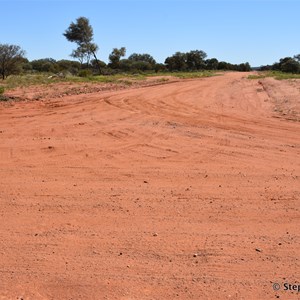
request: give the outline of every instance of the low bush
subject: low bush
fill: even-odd
[[[93,75],[92,71],[88,69],[83,69],[85,70],[81,70],[78,72],[78,76],[81,77],[89,77],[93,76]]]
[[[0,86],[0,101],[8,101],[8,97],[4,96],[4,94],[5,88],[2,86]]]

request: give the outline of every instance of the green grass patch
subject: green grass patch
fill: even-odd
[[[182,79],[186,79],[201,78],[215,76],[221,74],[217,74],[216,71],[197,71],[193,72],[165,72],[149,74],[147,75],[152,77],[159,76],[171,76],[176,77]]]
[[[145,80],[147,76],[142,74],[131,74],[121,73],[123,74],[107,75],[101,75],[90,77],[89,76],[89,81],[93,82],[108,83],[124,83],[124,81],[137,80]]]
[[[248,79],[262,79],[267,77],[269,76],[265,75],[261,74],[262,75],[250,75],[249,74]]]
[[[31,75],[13,75],[8,77],[3,83],[4,84],[6,89],[10,89],[18,87],[25,87],[33,85],[45,84],[49,84],[53,82],[53,79],[49,79],[49,75],[41,74],[35,75],[29,74]]]
[[[20,87],[27,87],[37,85],[46,85],[55,83],[59,82],[82,83],[107,83],[124,84],[128,84],[128,85],[132,84],[132,80],[141,80],[146,79],[146,75],[140,75],[142,74],[134,75],[123,74],[109,75],[104,75],[83,77],[77,76],[69,76],[64,78],[62,77],[51,76],[50,74],[30,74],[26,75],[10,76],[3,82],[5,89],[12,89]]]
[[[0,101],[8,101],[9,100],[8,97],[7,98],[4,94],[5,88],[2,86],[0,86]]]
[[[260,72],[256,75],[250,75],[249,74],[248,79],[261,79],[269,77],[272,77],[278,80],[295,79],[300,79],[300,74],[296,74],[288,73],[277,71],[263,71],[265,72]]]
[[[204,71],[200,72],[181,72],[177,74],[178,73],[173,73],[173,76],[177,77],[181,79],[185,79],[202,78],[207,77],[216,76],[216,73],[211,71]]]
[[[0,86],[0,101],[5,101],[8,99],[3,95],[4,91],[4,87]]]
[[[278,80],[291,79],[300,79],[300,74],[296,74],[280,72],[273,72],[272,71],[271,76]]]
[[[61,77],[56,76],[52,74],[44,73],[35,74],[15,75],[9,76],[2,84],[4,88],[8,90],[20,87],[27,87],[35,85],[46,85],[55,83],[59,82],[82,83],[105,83],[122,84],[131,85],[135,81],[140,81],[145,80],[149,77],[162,76],[171,76],[183,79],[200,78],[213,76],[218,75],[216,72],[210,71],[203,71],[201,72],[176,72],[146,73],[131,74],[123,73],[111,75],[99,75],[95,76],[91,75],[86,77],[75,76]],[[165,79],[161,79],[161,82],[168,81]]]

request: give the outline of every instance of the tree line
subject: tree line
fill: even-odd
[[[52,58],[46,58],[30,61],[25,58],[25,52],[19,45],[0,44],[0,74],[3,79],[12,74],[44,72],[57,73],[69,73],[73,75],[88,76],[95,74],[115,74],[121,72],[129,72],[136,73],[140,72],[189,71],[214,70],[250,71],[251,67],[249,63],[233,64],[219,60],[215,58],[207,59],[207,54],[201,50],[195,50],[184,53],[182,52],[177,52],[171,56],[166,58],[163,64],[157,62],[150,54],[144,53],[134,53],[125,58],[126,54],[126,47],[114,48],[108,57],[109,63],[107,64],[97,58],[98,45],[93,41],[93,29],[88,19],[84,17],[80,17],[67,28],[63,34],[68,41],[74,43],[77,47],[72,52],[70,56],[75,60],[56,60]]]
[[[280,62],[276,62],[272,65],[268,65],[262,66],[261,65],[260,70],[265,71],[271,71],[269,70],[276,71],[280,71],[290,73],[300,73],[300,54],[299,54],[292,57],[288,57],[282,58],[278,61]]]

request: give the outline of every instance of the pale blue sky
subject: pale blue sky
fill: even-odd
[[[21,0],[0,0],[1,7],[0,30],[0,43],[19,44],[25,51],[29,60],[50,57],[57,59],[70,59],[69,55],[76,46],[68,42],[62,34],[75,19],[81,16],[89,18],[94,31],[94,39],[100,48],[97,56],[106,63],[112,48],[126,46],[128,56],[133,52],[150,54],[159,62],[164,62],[165,58],[173,54],[177,51],[204,50],[208,55],[208,59],[213,57],[233,63],[249,62],[253,66],[258,66],[264,64],[271,64],[283,57],[290,56],[300,53],[300,0],[203,0],[92,0],[37,0],[33,1]]]

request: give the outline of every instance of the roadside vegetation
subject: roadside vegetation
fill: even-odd
[[[276,62],[272,65],[268,65],[262,66],[258,69],[261,71],[269,71],[265,74],[267,74],[278,77],[277,79],[278,79],[299,78],[300,70],[300,54],[299,54],[292,57],[288,57],[282,58],[278,61],[280,62]]]
[[[147,72],[134,74],[126,73],[121,73],[110,75],[91,75],[84,77],[77,76],[73,75],[63,76],[57,76],[50,73],[23,74],[17,75],[12,75],[2,82],[0,80],[0,95],[4,93],[4,89],[9,90],[21,87],[27,87],[35,85],[49,85],[57,82],[76,83],[103,83],[122,84],[131,85],[133,82],[144,81],[151,77],[152,78],[158,77],[157,81],[162,83],[169,81],[168,77],[170,76],[181,79],[188,79],[209,77],[219,75],[214,71],[197,71],[193,72],[171,72],[155,73]]]
[[[128,82],[130,85],[130,79],[138,80],[142,80],[150,76],[174,76],[180,78],[198,78],[212,76],[218,71],[222,70],[247,71],[251,70],[249,63],[233,64],[213,58],[207,58],[207,54],[202,50],[193,50],[185,53],[181,52],[177,52],[165,59],[164,63],[157,63],[155,59],[148,53],[133,53],[127,56],[126,47],[113,48],[108,58],[108,64],[98,59],[97,54],[99,47],[94,41],[93,29],[88,19],[84,17],[78,17],[63,33],[67,41],[71,42],[76,46],[70,55],[72,60],[63,59],[61,60],[56,60],[52,58],[45,58],[29,61],[25,56],[25,52],[19,45],[0,44],[0,73],[2,80],[0,87],[3,86],[7,89],[23,86],[42,84],[47,84],[64,81],[69,82],[107,82],[120,83]],[[167,81],[162,78],[161,81]]]
[[[222,71],[239,71],[244,72],[251,71],[250,63],[233,64],[213,58],[207,58],[207,54],[202,50],[193,50],[186,52],[177,52],[165,59],[164,63],[158,63],[149,53],[132,53],[127,55],[126,47],[113,48],[108,58],[108,64],[98,59],[97,54],[99,48],[94,39],[93,29],[88,19],[84,17],[78,17],[63,33],[64,38],[76,46],[70,55],[72,59],[56,60],[52,58],[45,58],[29,61],[25,56],[25,52],[19,45],[0,44],[0,84],[0,100],[6,100],[4,91],[20,87],[25,87],[35,85],[48,85],[56,82],[93,83],[108,83],[126,85],[130,85],[140,80],[146,80],[150,77],[159,76],[158,81],[163,83],[169,81],[168,76],[184,79],[200,78],[218,75]],[[300,78],[300,55],[284,58],[270,66],[261,66],[259,75],[250,75],[249,79],[257,79],[267,77],[273,77],[277,79]]]
[[[5,88],[2,86],[0,86],[0,101],[7,101],[8,99],[9,98],[4,95]]]
[[[280,71],[259,71],[259,73],[254,75],[250,75],[249,74],[248,79],[261,79],[269,77],[272,77],[278,80],[291,79],[300,79],[300,73],[297,74],[293,73],[288,73]]]

